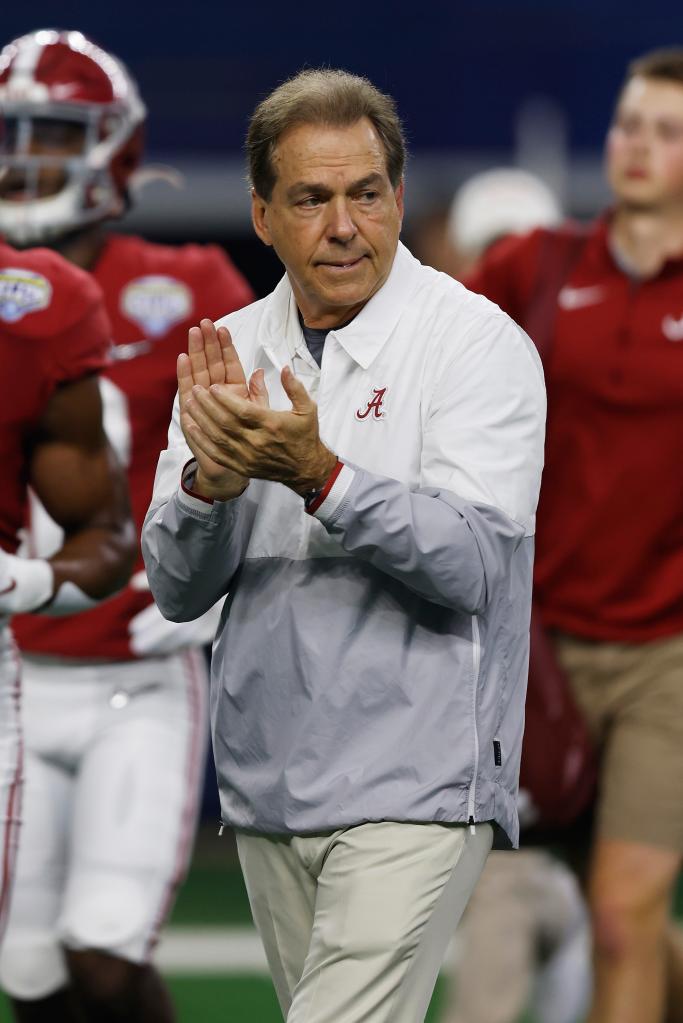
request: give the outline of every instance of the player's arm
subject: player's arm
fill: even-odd
[[[49,514],[64,529],[64,546],[49,559],[22,559],[6,555],[4,571],[16,584],[5,597],[0,596],[0,609],[6,613],[35,610],[58,614],[86,609],[124,586],[132,570],[136,549],[135,529],[130,515],[125,477],[108,443],[103,429],[101,401],[96,376],[90,376],[59,386],[51,398],[32,442],[29,466],[30,483]]]
[[[88,597],[99,601],[125,585],[133,566],[136,549],[135,529],[130,514],[125,476],[107,440],[103,429],[101,400],[96,376],[91,376],[58,388],[47,407],[31,460],[31,481],[33,488],[49,514],[63,529],[65,538],[62,548],[49,560],[54,573],[55,593],[58,597],[65,583],[72,583]]]

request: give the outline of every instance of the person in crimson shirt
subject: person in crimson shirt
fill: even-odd
[[[27,753],[25,819],[12,908],[0,961],[0,982],[10,995],[18,1018],[34,1020],[172,1020],[171,998],[150,963],[151,953],[189,860],[202,782],[208,724],[206,661],[200,645],[213,639],[219,608],[182,627],[165,621],[152,601],[139,552],[131,584],[101,607],[56,620],[27,615],[16,620],[16,635],[23,654]],[[136,237],[108,233],[106,222],[126,211],[131,178],[141,158],[145,109],[124,65],[76,32],[39,31],[10,43],[0,59],[0,105],[7,126],[0,161],[7,171],[0,185],[0,228],[21,245],[40,238],[87,271],[102,288],[113,334],[112,361],[100,380],[106,431],[127,472],[135,523],[139,532],[150,498],[159,449],[165,447],[169,414],[176,390],[176,357],[185,348],[188,327],[202,316],[216,317],[252,301],[251,289],[220,248],[207,246],[164,247]],[[47,553],[60,543],[59,530],[38,500],[32,501],[28,551]]]
[[[499,243],[467,281],[468,286],[492,299],[532,333],[532,310],[544,302],[553,321],[548,343],[542,346],[548,392],[548,423],[545,465],[536,534],[535,598],[602,752],[600,796],[589,878],[597,978],[589,1023],[672,1023],[683,1019],[683,947],[669,920],[672,891],[680,870],[683,841],[683,473],[683,199],[683,53],[682,49],[649,53],[630,65],[608,136],[607,169],[615,206],[581,235],[566,227]],[[553,281],[554,270],[565,261],[561,280]]]
[[[3,468],[3,485],[0,495],[0,936],[6,921],[16,849],[21,797],[20,675],[18,661],[9,627],[10,616],[18,612],[39,609],[49,615],[90,607],[125,584],[133,564],[134,535],[129,515],[125,479],[109,448],[102,426],[101,406],[95,374],[105,366],[111,337],[99,290],[88,276],[45,249],[19,253],[0,239],[0,458]],[[61,544],[50,559],[22,559],[16,556],[27,500],[28,481],[64,531]]]
[[[492,850],[459,928],[459,943],[441,1009],[441,1023],[516,1023],[528,1009],[536,1023],[575,1023],[584,1018],[591,987],[590,940],[587,910],[575,874],[552,850],[529,835],[529,828],[544,819],[534,786],[524,776],[525,754],[534,738],[533,720],[530,728],[529,695],[534,680],[529,681],[519,798],[520,850],[512,857],[505,851]],[[563,219],[560,204],[548,185],[537,176],[515,167],[499,167],[474,174],[460,186],[453,197],[446,225],[448,256],[439,268],[461,280],[481,259],[486,251],[505,237],[520,236],[535,228],[559,225]],[[548,762],[542,757],[543,784],[548,786]],[[546,715],[540,725],[545,736],[551,732]],[[563,696],[554,689],[551,694],[553,707]],[[576,747],[571,748],[572,767],[576,757]],[[558,756],[558,771],[565,762]]]

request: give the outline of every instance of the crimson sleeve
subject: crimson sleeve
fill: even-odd
[[[254,301],[255,295],[251,287],[245,278],[222,249],[214,245],[204,248],[204,263],[201,280],[196,287],[197,319],[206,317],[215,320]]]
[[[78,379],[90,373],[98,372],[107,366],[111,344],[111,327],[102,301],[98,301],[89,306],[81,318],[53,338],[50,345],[52,368],[52,376],[55,383],[59,384]]]

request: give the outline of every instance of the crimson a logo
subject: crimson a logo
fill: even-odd
[[[387,388],[373,388],[371,399],[367,403],[365,408],[356,410],[355,415],[358,420],[365,420],[369,418],[377,420],[385,418],[384,402],[384,398]]]

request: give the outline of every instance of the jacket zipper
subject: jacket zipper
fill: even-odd
[[[477,695],[481,656],[480,635],[478,616],[472,615],[472,637],[473,647],[472,651],[473,663],[473,678],[472,711],[474,735],[474,769],[468,797],[468,822],[472,834],[475,832],[475,810],[476,782],[478,774],[479,756],[479,741],[477,725]]]

